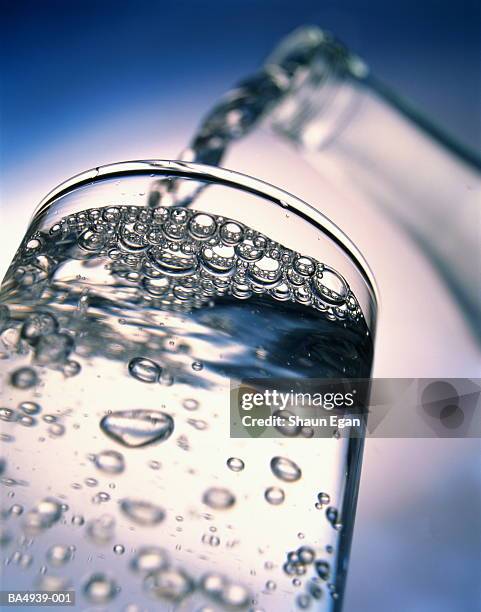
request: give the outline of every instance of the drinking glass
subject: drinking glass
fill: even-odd
[[[230,438],[229,431],[230,382],[251,378],[364,378],[370,376],[377,302],[371,271],[353,244],[321,212],[270,184],[227,170],[185,162],[142,161],[116,164],[86,172],[57,187],[40,204],[2,285],[0,315],[2,454],[2,553],[4,558],[3,587],[14,590],[75,591],[77,609],[98,605],[127,610],[289,610],[296,609],[337,610],[341,609],[361,464],[363,437],[314,438],[304,429],[282,438]],[[188,198],[171,197],[173,192],[196,194]]]

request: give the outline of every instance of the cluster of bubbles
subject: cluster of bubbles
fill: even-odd
[[[107,257],[110,262],[110,272],[122,283],[139,291],[139,296],[157,308],[182,309],[199,307],[218,297],[229,294],[244,300],[255,294],[267,294],[279,301],[292,301],[314,308],[331,320],[356,321],[362,318],[360,306],[344,278],[331,267],[289,249],[235,220],[180,207],[145,208],[132,206],[114,206],[87,210],[69,215],[53,225],[48,232],[37,231],[25,239],[7,278],[23,288],[37,287],[51,274],[56,246],[59,241],[81,251],[69,254],[85,258]],[[38,320],[25,331],[32,336],[40,333],[45,340],[39,350],[62,354],[69,350],[69,338],[58,334],[52,321]],[[159,372],[149,363],[130,364],[143,379],[154,382]],[[195,361],[191,366],[195,371],[200,365]]]
[[[0,420],[11,423],[15,423],[24,427],[32,427],[37,425],[39,421],[39,416],[43,408],[38,403],[31,401],[24,401],[19,404],[17,410],[5,407],[0,408]],[[48,425],[47,430],[51,438],[62,436],[65,432],[65,427],[62,423],[58,422],[56,416],[48,414],[44,414],[40,419]],[[18,371],[19,370],[15,370],[10,378],[14,378]],[[23,371],[29,368],[22,368]]]
[[[322,584],[325,583],[329,592],[334,599],[337,597],[336,587],[333,583],[328,582],[331,576],[331,568],[329,563],[322,559],[317,558],[315,550],[308,546],[301,546],[296,550],[290,551],[287,555],[287,559],[283,566],[284,573],[290,576],[294,576],[293,584],[299,587],[301,583],[298,577],[306,575],[310,566],[314,567],[315,572],[315,576],[308,581],[306,585],[306,592],[298,595],[296,601],[299,608],[304,609],[310,607],[312,599],[318,600],[323,597],[323,593]]]

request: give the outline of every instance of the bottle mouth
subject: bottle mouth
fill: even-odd
[[[367,262],[354,244],[341,229],[317,209],[287,192],[261,180],[227,169],[189,162],[170,160],[137,160],[117,163],[98,167],[79,174],[58,185],[37,205],[31,220],[33,224],[42,217],[57,200],[80,188],[90,186],[103,181],[116,178],[120,180],[132,176],[143,176],[152,178],[153,182],[163,179],[187,179],[200,181],[206,184],[217,184],[237,189],[268,200],[295,214],[311,224],[342,250],[359,272],[371,293],[376,310],[379,302],[377,285],[373,274]]]
[[[285,38],[266,60],[265,67],[279,67],[290,76],[289,88],[276,105],[272,107],[267,119],[276,131],[307,148],[317,150],[326,146],[338,136],[350,122],[359,105],[359,99],[352,84],[366,79],[369,72],[367,65],[357,56],[349,51],[341,42],[329,33],[316,26],[300,27]]]

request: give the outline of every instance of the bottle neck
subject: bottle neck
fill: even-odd
[[[348,51],[326,39],[321,41],[304,74],[292,83],[289,91],[264,119],[265,124],[295,146],[321,175],[334,166],[338,171],[329,174],[329,179],[335,176],[342,191],[360,194],[393,218],[418,244],[446,281],[476,333],[481,338],[481,300],[477,267],[473,262],[479,261],[479,195],[481,191],[481,161],[473,154],[469,153],[387,91],[370,76],[367,67]],[[277,50],[269,60],[279,63],[301,43],[302,31]]]

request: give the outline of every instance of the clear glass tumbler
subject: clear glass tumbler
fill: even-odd
[[[2,455],[2,521],[3,589],[75,590],[78,610],[93,605],[132,610],[290,610],[295,609],[340,610],[355,511],[363,438],[336,437],[318,440],[303,430],[281,439],[236,439],[229,436],[230,381],[248,378],[366,378],[371,372],[376,304],[374,285],[368,266],[348,239],[317,210],[273,186],[227,170],[180,162],[146,161],[117,164],[87,172],[59,186],[40,204],[2,285],[0,312]],[[174,205],[158,184],[173,185],[198,194],[189,206]]]

